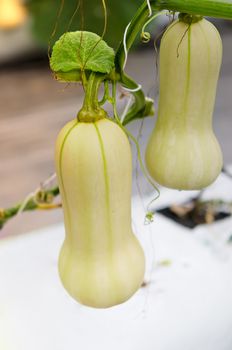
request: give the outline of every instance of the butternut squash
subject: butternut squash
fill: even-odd
[[[131,223],[131,188],[132,160],[129,142],[121,128],[115,123],[104,117],[94,122],[82,122],[75,120],[68,123],[59,134],[56,145],[56,166],[63,205],[65,222],[66,236],[59,258],[59,271],[62,282],[68,293],[82,304],[98,308],[106,308],[124,302],[137,291],[143,281],[145,261],[143,251],[138,241],[132,232]]]
[[[222,154],[219,145],[212,128],[212,116],[214,108],[216,91],[222,56],[222,44],[220,36],[213,24],[206,20],[202,19],[187,23],[179,19],[169,26],[162,38],[160,52],[160,92],[157,122],[150,138],[146,151],[146,164],[151,177],[160,184],[167,187],[182,190],[198,190],[210,185],[218,176],[222,167]]]

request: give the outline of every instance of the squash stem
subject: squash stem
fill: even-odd
[[[85,95],[83,106],[81,110],[78,113],[77,117],[78,121],[83,122],[95,122],[106,117],[107,115],[105,111],[101,108],[98,99],[98,94],[100,86],[105,77],[105,75],[92,72],[90,75],[89,79],[86,86]]]

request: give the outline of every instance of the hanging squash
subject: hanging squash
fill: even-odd
[[[182,190],[194,190],[201,189],[211,184],[218,176],[222,167],[222,157],[221,150],[212,128],[212,116],[214,108],[216,91],[222,56],[222,44],[220,36],[213,24],[202,18],[181,15],[179,19],[169,26],[162,38],[160,52],[160,92],[158,112],[158,119],[149,141],[146,152],[146,165],[151,176],[160,184],[167,187]]]
[[[130,145],[126,136],[119,126],[105,118],[92,122],[79,122],[75,120],[67,124],[58,136],[56,151],[56,166],[63,203],[66,232],[66,238],[61,251],[59,262],[59,271],[63,285],[74,298],[83,304],[99,308],[106,308],[126,301],[142,284],[144,273],[144,254],[131,228],[131,183],[132,165]]]

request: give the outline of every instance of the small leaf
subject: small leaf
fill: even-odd
[[[113,49],[108,46],[105,41],[101,39],[101,37],[94,33],[83,31],[79,31],[75,32],[70,32],[66,33],[55,43],[50,61],[50,65],[58,80],[69,81],[81,81],[81,73],[83,70],[103,73],[108,73],[114,68],[114,57],[115,57]]]

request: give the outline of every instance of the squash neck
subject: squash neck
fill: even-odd
[[[104,109],[101,108],[99,104],[98,97],[99,89],[101,84],[104,79],[105,75],[92,72],[87,83],[85,91],[85,96],[83,105],[80,111],[78,112],[77,117],[78,121],[83,122],[90,123],[95,122],[102,119],[107,117],[107,114]]]

